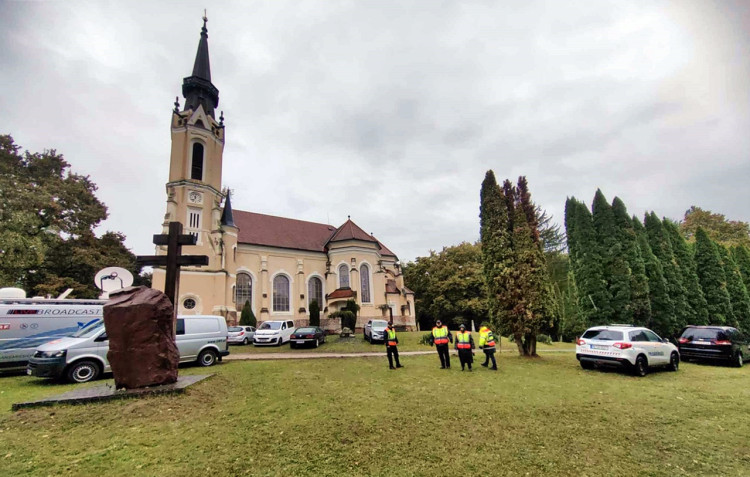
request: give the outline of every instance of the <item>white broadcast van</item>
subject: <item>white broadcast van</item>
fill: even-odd
[[[0,372],[22,370],[26,369],[27,364],[37,347],[49,341],[71,335],[102,319],[102,309],[106,300],[59,299],[27,298],[23,290],[15,288],[1,288],[0,293]]]

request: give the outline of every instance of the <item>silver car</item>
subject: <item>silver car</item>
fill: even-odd
[[[387,321],[383,320],[369,320],[364,329],[364,339],[372,343],[376,341],[385,341],[385,331],[387,327]]]
[[[255,334],[256,328],[251,326],[233,326],[228,328],[227,342],[231,344],[241,344],[246,345],[253,342],[253,339]]]

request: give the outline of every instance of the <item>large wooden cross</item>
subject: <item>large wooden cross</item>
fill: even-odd
[[[145,256],[137,256],[136,263],[140,266],[161,266],[166,267],[166,274],[164,292],[173,304],[173,317],[176,316],[178,292],[181,266],[204,266],[209,264],[208,256],[203,255],[187,256],[181,255],[183,245],[195,245],[197,241],[197,236],[189,234],[182,234],[183,226],[180,222],[169,222],[169,231],[167,235],[162,234],[153,236],[153,244],[158,245],[167,245],[167,255]]]

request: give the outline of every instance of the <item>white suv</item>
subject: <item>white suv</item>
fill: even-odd
[[[281,345],[285,342],[289,341],[294,330],[295,329],[294,322],[290,320],[286,320],[282,321],[265,321],[256,329],[253,339],[253,346],[266,345]]]
[[[637,327],[626,325],[595,326],[586,330],[576,343],[576,357],[583,369],[591,369],[595,366],[614,366],[628,368],[638,376],[646,376],[649,367],[660,366],[666,366],[672,371],[678,370],[680,359],[679,352],[676,346],[647,328]]]

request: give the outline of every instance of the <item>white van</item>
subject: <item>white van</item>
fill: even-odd
[[[103,373],[112,372],[107,358],[108,340],[103,320],[98,320],[72,336],[52,341],[38,347],[28,363],[27,374],[39,377],[56,378],[64,378],[71,382],[87,382],[95,379]],[[177,316],[176,342],[180,355],[180,363],[196,361],[200,366],[211,366],[229,354],[227,339],[227,328],[225,319],[221,316],[209,315]]]
[[[102,319],[104,300],[56,299],[26,299],[22,289],[0,289],[0,371],[10,371],[26,369],[27,362],[39,345],[58,338],[69,336]],[[9,291],[17,291],[14,298]]]
[[[291,336],[295,329],[294,322],[290,320],[283,321],[265,321],[257,328],[253,340],[253,346],[266,345],[281,345],[291,339]]]

